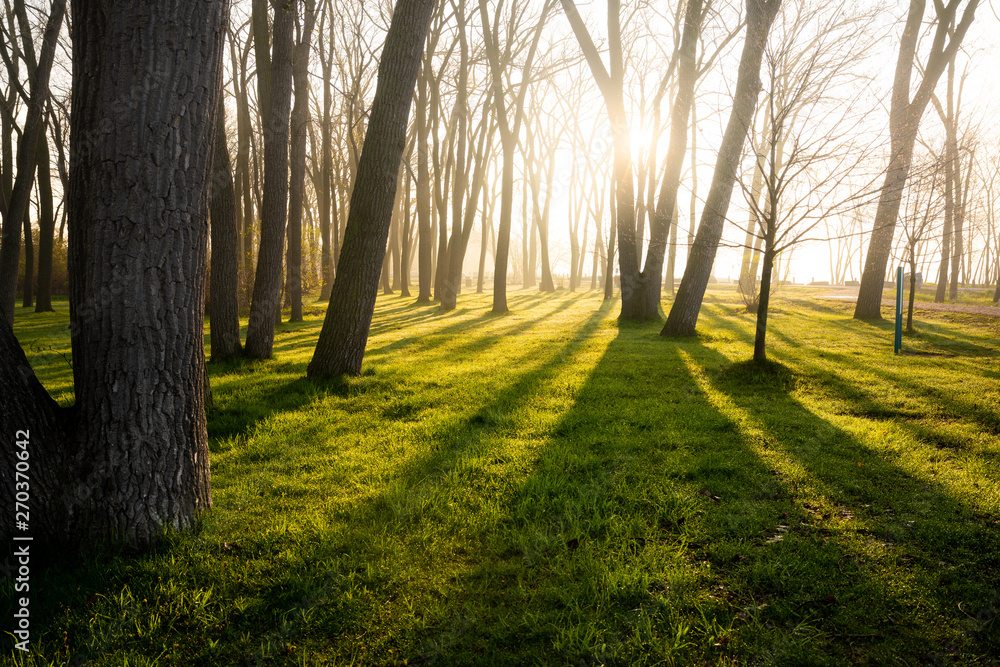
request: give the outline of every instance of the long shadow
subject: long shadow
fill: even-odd
[[[970,525],[968,509],[941,485],[913,477],[885,455],[819,416],[795,398],[796,372],[754,373],[715,350],[714,336],[722,326],[728,339],[747,340],[746,323],[710,315],[703,338],[664,340],[648,327],[619,325],[612,341],[600,337],[614,304],[605,303],[553,344],[513,351],[505,378],[480,405],[441,425],[411,458],[387,466],[388,483],[331,513],[331,534],[288,531],[249,536],[239,545],[193,539],[182,557],[196,559],[200,549],[212,549],[211,565],[240,573],[261,563],[275,570],[264,607],[251,626],[234,613],[224,617],[239,631],[250,630],[277,647],[323,640],[358,651],[356,663],[463,664],[595,664],[764,662],[792,664],[934,660],[935,623],[950,631],[967,620],[953,604],[960,599],[978,624],[962,626],[979,652],[993,649],[985,603],[970,580],[980,574],[996,586],[997,529]],[[414,546],[406,554],[450,570],[446,581],[413,579],[388,544],[392,538]],[[316,388],[300,378],[269,393],[275,401],[291,386],[291,404],[308,405],[310,391],[342,391],[337,387]],[[938,507],[957,519],[950,531],[922,527],[920,507]],[[110,577],[68,601],[83,607],[88,593],[117,594],[123,579]],[[423,609],[420,623],[394,619],[405,608],[403,598]],[[154,557],[125,579],[156,579]],[[122,564],[104,559],[86,571],[94,579]],[[261,649],[253,660],[293,661],[291,655]],[[445,325],[471,335],[484,323],[477,319]],[[523,334],[530,328],[522,321],[489,337]],[[382,640],[382,654],[361,650]],[[945,533],[958,551],[934,540]],[[239,583],[221,595],[244,595]],[[167,546],[160,556],[172,559],[178,549]],[[186,664],[223,664],[206,657]],[[312,489],[322,505],[323,488]],[[396,636],[379,639],[380,628]],[[941,587],[924,594],[921,585]],[[481,350],[470,340],[466,352]]]
[[[497,341],[518,334],[571,307],[576,303],[585,298],[585,295],[575,295],[566,299],[546,295],[542,297],[527,298],[514,304],[518,308],[517,312],[496,315],[488,311],[474,318],[453,320],[455,315],[461,315],[465,311],[456,311],[441,318],[441,323],[450,322],[446,325],[413,338],[403,338],[381,345],[369,348],[366,353],[372,357],[392,351],[398,351],[403,348],[412,347],[414,352],[432,349],[442,346],[446,341],[470,338],[469,342],[449,345],[448,350],[453,353],[468,353],[484,351]],[[551,303],[558,299],[558,303],[550,310],[537,314],[539,304],[544,301]],[[480,331],[492,323],[496,329],[495,333],[483,335]],[[534,308],[526,308],[531,302],[535,304]],[[473,331],[481,335],[470,336]]]
[[[697,563],[711,544],[714,498],[736,498],[740,488],[755,487],[780,503],[790,492],[761,462],[747,455],[734,462],[728,446],[737,426],[711,406],[681,359],[687,351],[704,349],[697,340],[665,342],[650,328],[620,322],[617,335],[573,395],[572,407],[531,448],[530,466],[518,484],[489,487],[495,508],[493,519],[470,539],[476,557],[456,581],[454,616],[436,621],[442,631],[424,635],[419,652],[409,657],[419,664],[440,659],[464,664],[500,660],[518,664],[546,663],[556,657],[567,664],[630,664],[664,659],[688,664],[715,655],[714,639],[692,648],[692,637],[721,639],[721,625],[732,624],[732,611],[722,602],[698,606],[699,587],[708,587]],[[752,535],[776,523],[775,518],[756,511],[751,517],[735,512],[717,520],[730,535]],[[497,467],[513,465],[497,441],[498,456],[467,478],[472,485],[495,481]],[[523,425],[511,424],[505,437],[524,440]],[[571,356],[585,343],[572,341],[558,356]],[[532,390],[519,381],[508,392],[514,396]],[[641,623],[645,634],[636,642],[636,624]],[[494,405],[476,418],[490,418]]]
[[[793,461],[830,502],[817,520],[817,508],[802,507],[800,526],[790,529],[810,538],[829,539],[848,561],[837,563],[837,571],[828,571],[833,587],[817,589],[816,594],[830,589],[836,604],[821,611],[833,637],[841,627],[865,627],[872,637],[866,653],[879,661],[895,659],[898,641],[917,659],[934,661],[958,656],[963,648],[954,645],[954,629],[959,627],[975,648],[987,655],[996,650],[996,634],[990,635],[992,621],[988,612],[971,625],[966,620],[990,609],[1000,588],[1000,534],[983,521],[983,516],[943,483],[911,473],[901,465],[892,449],[863,442],[822,418],[789,394],[774,391],[774,385],[794,387],[796,371],[783,370],[785,382],[758,376],[756,383],[761,390],[774,392],[769,408],[761,411],[759,402],[752,399],[754,364],[739,364],[712,380],[712,385],[760,425],[761,431],[774,437],[768,444]],[[912,585],[932,607],[915,614],[906,591]],[[934,626],[950,626],[953,635],[946,645]],[[865,600],[865,609],[858,609],[851,601]]]
[[[323,322],[311,321],[297,324],[287,324],[276,332],[275,360],[255,361],[240,359],[209,365],[213,391],[219,394],[238,392],[243,395],[243,400],[210,411],[208,424],[210,441],[215,441],[251,433],[256,426],[283,412],[300,409],[330,393],[345,395],[350,391],[346,380],[316,381],[303,377],[307,360],[288,360],[289,353],[307,348],[311,350]],[[418,338],[404,338],[382,345],[368,346],[365,359],[372,362],[388,351],[412,347],[414,352],[432,349],[448,356],[485,352],[499,340],[516,335],[569,308],[585,296],[577,295],[569,299],[546,299],[553,307],[536,315],[524,306],[540,301],[533,295],[519,295],[519,299],[512,299],[512,304],[525,310],[516,317],[486,313],[476,318],[450,317],[439,320],[448,324]],[[402,321],[414,322],[434,317],[434,310],[421,304],[413,317]],[[245,372],[255,364],[268,376],[259,382],[248,381]],[[470,335],[490,323],[510,324],[490,335]],[[468,338],[469,343],[449,344],[448,340]],[[380,319],[390,319],[380,310],[377,314]]]
[[[969,519],[969,508],[944,488],[916,477],[791,397],[797,378],[788,370],[768,373],[732,361],[697,339],[664,340],[638,327],[619,326],[619,333],[576,396],[573,407],[553,430],[520,488],[505,491],[500,520],[478,535],[477,562],[461,576],[460,599],[487,601],[440,623],[447,631],[426,638],[417,662],[453,652],[490,659],[507,652],[518,662],[544,661],[554,651],[569,662],[626,664],[655,657],[689,662],[718,656],[718,642],[706,644],[704,638],[725,636],[736,656],[740,642],[754,649],[753,636],[769,634],[772,661],[854,660],[859,650],[877,661],[947,659],[950,648],[939,643],[935,623],[967,629],[972,646],[988,652],[994,645],[987,635],[990,601],[966,574],[938,576],[937,562],[991,568],[997,535]],[[920,526],[920,507],[941,508],[935,515],[961,517],[953,526]],[[925,598],[933,609],[914,611],[908,587],[936,586]],[[676,648],[667,639],[693,626],[703,640]],[[964,618],[954,606],[957,594],[972,614],[983,612],[979,625],[963,627]],[[716,603],[697,599],[697,589],[724,589]],[[637,624],[644,628],[644,642],[636,644],[631,637]],[[691,574],[701,562],[710,564],[713,574]]]

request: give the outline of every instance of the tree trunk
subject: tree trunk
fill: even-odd
[[[273,349],[275,314],[280,306],[282,258],[284,242],[288,188],[289,146],[289,121],[292,86],[292,64],[294,0],[284,0],[275,10],[273,30],[273,51],[271,61],[270,92],[264,136],[265,169],[260,245],[244,353],[249,357],[261,359],[270,357]]]
[[[435,0],[398,0],[391,21],[379,65],[377,86],[364,147],[359,164],[341,256],[341,262],[316,350],[307,371],[309,377],[359,375],[378,289],[378,282],[390,224],[398,169],[404,148],[407,123],[424,44]]]
[[[5,391],[0,396],[0,431],[12,435],[24,429],[31,474],[31,537],[38,543],[78,545],[109,537],[147,546],[167,527],[188,528],[211,503],[204,401],[203,302],[208,224],[208,195],[226,3],[161,3],[74,6],[72,141],[68,204],[70,220],[71,326],[76,404],[67,420],[37,382],[8,327],[0,327],[0,374]],[[5,497],[14,496],[15,449],[4,448],[0,479]],[[142,104],[121,104],[155,80]],[[0,538],[9,540],[16,525],[6,519],[0,527]]]
[[[293,80],[295,100],[291,115],[291,145],[289,175],[287,266],[286,284],[290,303],[290,322],[299,322],[303,321],[302,304],[302,221],[305,180],[307,126],[309,122],[309,94],[308,71],[311,38],[316,17],[313,0],[304,3],[305,14],[299,41],[295,48],[293,67]]]
[[[51,297],[51,285],[53,262],[53,252],[55,229],[55,221],[51,180],[51,167],[47,140],[44,133],[40,137],[37,156],[37,178],[40,207],[39,226],[38,283],[35,312],[52,312]]]
[[[678,85],[671,116],[671,129],[662,182],[658,200],[650,222],[650,241],[643,270],[639,278],[640,304],[639,319],[659,319],[663,268],[670,227],[676,225],[677,198],[687,141],[687,123],[694,97],[694,89],[697,76],[695,54],[702,17],[702,0],[690,0],[686,12],[684,28],[679,50]]]
[[[33,292],[35,273],[34,266],[35,254],[33,232],[30,217],[30,206],[25,209],[23,217],[24,245],[24,271],[22,293],[22,307],[29,308],[33,306],[34,299]]]
[[[409,171],[405,169],[404,182],[404,199],[401,223],[402,228],[401,241],[401,263],[400,290],[401,296],[408,297],[412,296],[409,289],[410,284],[412,232],[412,211],[411,202],[412,180]]]
[[[961,158],[958,151],[957,138],[957,127],[954,132],[954,147],[952,152],[953,160],[954,196],[953,241],[954,249],[951,260],[951,272],[949,288],[949,300],[953,302],[957,299],[958,293],[959,274],[964,256],[964,209],[963,184],[961,166]]]
[[[218,361],[237,356],[241,350],[238,298],[239,286],[239,241],[235,215],[236,201],[225,124],[225,111],[224,98],[220,93],[220,101],[216,115],[215,134],[215,148],[210,195],[211,271],[209,289],[210,333],[211,355],[212,361]]]
[[[906,328],[907,332],[913,332],[912,318],[916,291],[916,240],[910,246],[910,273],[908,303],[907,318]]]
[[[553,193],[553,182],[555,171],[555,159],[557,154],[557,150],[549,150],[549,161],[546,171],[546,199],[540,214],[536,211],[539,222],[539,247],[541,263],[541,277],[539,290],[543,292],[554,292],[555,288],[551,270],[549,248],[549,217]]]
[[[898,216],[902,192],[907,179],[920,119],[942,72],[960,44],[972,21],[979,0],[969,0],[960,23],[946,42],[945,37],[957,11],[958,1],[935,4],[938,14],[936,33],[918,88],[911,102],[910,91],[913,64],[924,11],[925,0],[911,0],[907,19],[901,38],[895,73],[890,110],[890,159],[881,191],[854,314],[855,319],[881,319],[881,299],[896,221]]]
[[[732,112],[721,144],[714,174],[699,226],[679,288],[661,335],[693,335],[702,302],[712,271],[716,254],[729,206],[742,151],[761,88],[760,67],[768,33],[779,8],[781,0],[747,0],[747,34],[740,62]]]
[[[432,247],[431,200],[431,191],[429,167],[429,124],[427,119],[428,103],[428,80],[430,76],[430,58],[425,58],[423,66],[427,70],[421,73],[416,95],[416,113],[415,124],[417,147],[416,203],[418,222],[418,303],[429,303],[431,299]]]
[[[766,349],[765,345],[770,291],[772,278],[774,259],[774,253],[772,243],[765,243],[759,301],[757,312],[753,359],[755,362],[762,363],[766,361]]]
[[[17,153],[17,170],[9,201],[3,213],[2,240],[0,247],[0,327],[13,325],[14,308],[16,299],[16,285],[19,271],[20,237],[29,202],[30,191],[34,180],[37,145],[44,126],[42,116],[49,87],[49,77],[67,0],[53,0],[43,39],[39,60],[32,83],[26,118]]]
[[[525,99],[533,62],[550,6],[549,0],[544,3],[521,73],[521,84],[513,108],[513,119],[509,120],[506,109],[504,78],[501,68],[499,44],[499,25],[495,34],[490,26],[486,0],[479,0],[480,13],[484,31],[485,49],[490,64],[494,106],[500,132],[503,154],[501,205],[495,253],[494,289],[492,313],[500,314],[508,312],[506,289],[513,197],[514,167],[513,160],[525,108]]]

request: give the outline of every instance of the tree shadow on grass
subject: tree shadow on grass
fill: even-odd
[[[221,396],[235,396],[210,411],[208,425],[210,442],[249,434],[259,424],[282,412],[298,410],[328,395],[348,396],[351,392],[378,391],[382,382],[352,383],[346,378],[319,380],[303,377],[322,322],[313,321],[293,325],[276,336],[274,360],[235,359],[208,365],[215,394]],[[486,313],[477,317],[451,317],[438,319],[439,325],[417,338],[405,338],[366,348],[365,374],[373,371],[372,364],[390,351],[406,347],[416,354],[422,351],[439,349],[440,353],[458,357],[486,352],[500,340],[510,338],[571,307],[586,296],[577,295],[569,299],[557,299],[547,296],[519,295],[514,305],[521,307],[541,300],[550,306],[539,314],[526,308],[515,316]],[[376,318],[387,321],[381,333],[397,327],[387,322],[403,321],[403,326],[414,326],[417,321],[434,319],[434,310],[419,304],[417,313],[410,319],[387,318],[380,309]],[[472,333],[494,324],[494,331],[488,335]],[[297,351],[300,359],[289,358]],[[402,311],[415,307],[411,302]],[[310,353],[301,355],[303,348]],[[468,343],[454,342],[468,339]],[[247,369],[255,371],[248,376]]]
[[[828,637],[815,645],[819,655],[843,651],[844,658],[857,659],[848,637],[868,635],[860,653],[881,663],[906,655],[919,661],[989,655],[997,646],[989,611],[1000,589],[1000,577],[996,576],[1000,538],[996,526],[983,521],[953,488],[903,466],[892,450],[862,441],[813,412],[792,395],[800,370],[777,363],[766,369],[746,361],[705,378],[742,417],[744,431],[755,431],[763,437],[757,451],[792,486],[797,508],[785,520],[780,539],[792,549],[791,536],[795,536],[803,574],[816,569],[784,589],[775,607],[784,607],[783,622],[814,619]],[[978,623],[969,624],[969,616],[984,612]]]

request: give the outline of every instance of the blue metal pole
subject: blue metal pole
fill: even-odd
[[[899,354],[902,343],[902,313],[903,291],[903,266],[897,267],[897,281],[895,323],[894,353]]]

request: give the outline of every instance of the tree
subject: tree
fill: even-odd
[[[683,33],[677,50],[678,72],[677,90],[671,114],[670,135],[659,197],[650,221],[650,241],[643,270],[639,277],[639,293],[637,309],[644,319],[659,318],[662,283],[661,279],[668,238],[671,228],[677,229],[677,197],[687,140],[687,120],[691,114],[697,77],[695,50],[705,11],[702,0],[689,0],[685,14]],[[672,280],[673,267],[672,262],[669,268]],[[659,100],[655,103],[658,111]]]
[[[907,205],[902,206],[903,212],[899,222],[902,228],[906,247],[905,256],[909,266],[909,291],[906,324],[906,332],[913,332],[912,316],[917,286],[917,263],[919,246],[941,212],[941,206],[935,192],[948,173],[941,169],[940,161],[930,160],[929,164],[920,169],[910,178],[906,193]]]
[[[316,18],[315,0],[306,0],[304,4],[305,14],[298,41],[295,47],[293,62],[293,80],[295,100],[291,113],[291,145],[289,171],[290,179],[289,186],[288,209],[287,277],[286,282],[291,311],[289,321],[302,322],[302,220],[305,183],[307,126],[309,121],[308,104],[309,93],[308,72],[311,37]]]
[[[641,306],[635,212],[635,194],[631,147],[631,137],[624,96],[624,69],[620,9],[620,0],[608,0],[608,28],[609,66],[605,67],[598,50],[572,0],[561,0],[563,8],[580,45],[592,74],[603,96],[612,134],[614,151],[615,215],[615,227],[618,239],[622,303],[621,317],[628,319],[644,319],[645,313]]]
[[[768,116],[761,141],[752,140],[753,170],[761,175],[760,181],[747,186],[740,182],[755,225],[746,230],[762,242],[762,263],[753,358],[757,363],[766,362],[766,336],[770,295],[777,257],[800,242],[823,220],[854,206],[862,194],[850,187],[849,177],[868,156],[848,139],[859,124],[860,113],[843,111],[859,106],[856,100],[846,102],[836,88],[852,56],[864,52],[864,46],[856,43],[861,21],[852,17],[842,22],[839,8],[829,19],[816,23],[803,18],[800,5],[787,21],[790,25],[784,39],[766,49],[767,92],[763,111]],[[801,42],[802,32],[818,35]]]
[[[940,76],[960,44],[973,20],[979,0],[969,0],[959,23],[949,37],[950,27],[955,19],[961,0],[934,0],[937,24],[929,56],[915,94],[910,98],[912,73],[926,0],[910,0],[908,14],[900,42],[895,72],[889,118],[890,140],[890,154],[869,245],[854,315],[855,319],[881,319],[881,299],[894,230],[899,211],[903,189],[908,175],[920,120]]]
[[[36,165],[36,152],[40,137],[44,137],[44,125],[43,114],[49,87],[49,80],[57,42],[67,0],[53,0],[43,39],[40,57],[34,72],[26,118],[18,145],[17,162],[17,172],[9,200],[3,211],[2,240],[0,247],[0,325],[12,326],[19,264],[21,230],[27,213],[30,191],[33,184]],[[26,284],[30,284],[31,276],[26,276]],[[30,225],[27,234],[30,239]]]
[[[398,0],[390,24],[378,70],[378,82],[351,202],[339,267],[332,290],[330,302],[314,355],[307,369],[308,377],[359,375],[372,317],[391,219],[397,173],[405,145],[405,134],[423,47],[433,10],[434,0]]]
[[[272,353],[276,312],[280,306],[281,276],[287,209],[289,153],[289,122],[292,87],[292,59],[295,0],[280,0],[275,6],[272,53],[268,85],[269,97],[264,114],[264,186],[260,246],[244,353],[251,358],[268,358]]]
[[[139,546],[150,545],[165,528],[188,529],[211,503],[204,393],[203,319],[210,173],[227,2],[178,3],[151,0],[140,2],[74,4],[72,142],[68,193],[71,285],[70,307],[76,405],[61,411],[36,380],[9,325],[0,325],[0,432],[26,442],[24,449],[3,448],[0,487],[5,497],[13,497],[17,460],[31,461],[31,535],[36,543],[80,545],[93,540],[119,538]],[[14,531],[13,505],[8,503],[0,538],[9,539]]]
[[[209,300],[211,355],[213,362],[237,356],[241,350],[238,298],[239,284],[239,242],[236,218],[236,204],[235,189],[226,133],[224,99],[220,91],[220,103],[216,118],[214,157],[212,171],[210,210],[211,225],[210,294]]]
[[[689,257],[681,283],[661,335],[693,335],[705,290],[708,284],[729,206],[742,151],[761,89],[760,66],[770,27],[780,7],[781,0],[746,0],[747,32],[739,66],[732,110],[721,144],[711,185],[697,233],[689,252]]]
[[[513,106],[513,119],[508,116],[504,83],[503,65],[511,61],[516,51],[510,41],[506,44],[504,52],[500,52],[499,39],[500,34],[499,10],[492,29],[486,0],[479,0],[479,5],[484,34],[485,49],[491,72],[492,97],[501,138],[502,150],[501,203],[496,244],[493,301],[493,312],[499,314],[508,312],[506,289],[510,234],[513,200],[514,158],[525,110],[526,93],[531,80],[532,65],[535,57],[543,28],[554,0],[545,0],[522,68],[519,87]],[[512,14],[511,23],[515,20]],[[511,11],[516,11],[513,5]]]

